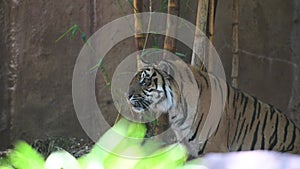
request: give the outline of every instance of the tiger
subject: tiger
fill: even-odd
[[[150,65],[143,68],[134,75],[129,84],[127,99],[131,109],[136,113],[145,113],[150,110],[156,112],[160,112],[163,114],[168,114],[168,122],[177,137],[185,135],[184,139],[180,140],[187,148],[189,153],[192,157],[198,157],[210,152],[226,152],[239,151],[262,150],[268,150],[298,154],[300,153],[300,130],[286,115],[272,105],[265,103],[249,94],[231,86],[225,80],[225,90],[227,90],[226,100],[224,103],[224,110],[216,125],[215,131],[203,141],[199,141],[200,131],[204,126],[204,122],[208,115],[211,99],[211,87],[210,78],[211,74],[206,71],[199,70],[190,65],[188,67],[191,71],[197,83],[199,95],[196,112],[194,116],[188,116],[186,109],[185,98],[179,88],[178,84],[170,74],[154,65]],[[184,135],[187,130],[188,128],[188,133]]]

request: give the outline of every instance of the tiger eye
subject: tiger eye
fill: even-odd
[[[149,86],[151,84],[151,80],[147,78],[144,78],[141,83],[141,85],[145,86]]]

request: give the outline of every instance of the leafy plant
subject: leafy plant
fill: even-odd
[[[60,37],[55,40],[55,42],[57,42],[61,40],[66,37],[69,37],[70,41],[72,39],[79,33],[81,34],[81,38],[84,43],[91,49],[95,57],[96,57],[96,52],[95,50],[90,43],[87,38],[86,33],[83,32],[77,24],[74,24],[63,33]],[[91,72],[97,70],[95,69],[99,69],[102,74],[105,81],[105,85],[103,88],[110,86],[111,81],[109,76],[107,72],[102,63],[102,58],[98,63],[89,69]]]

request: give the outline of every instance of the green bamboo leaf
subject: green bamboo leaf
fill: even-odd
[[[132,8],[133,9],[134,9],[133,0],[126,0],[130,5]]]
[[[100,88],[99,92],[101,93],[102,92],[109,87],[110,87],[110,83],[105,84],[103,87]]]
[[[72,30],[70,35],[70,39],[71,39],[75,36],[79,29],[79,26],[76,24],[75,24]]]
[[[176,169],[183,166],[187,159],[188,155],[186,148],[183,145],[179,144],[173,144],[159,149],[152,154],[154,155],[149,158],[145,158],[139,161],[135,167],[133,168],[136,169],[141,169],[139,168],[148,169]]]
[[[85,43],[87,43],[87,37],[85,33],[82,33],[81,38],[84,42]]]
[[[73,31],[73,29],[78,25],[76,24],[75,24],[66,31],[58,38],[54,41],[57,42],[59,41],[63,38],[69,33],[72,31]]]
[[[98,63],[91,68],[90,67],[89,71],[93,71],[102,65],[102,63],[103,59],[100,59]]]
[[[9,161],[7,160],[9,159],[3,158],[1,156],[0,161],[0,169],[14,169],[13,166],[11,166]]]
[[[186,57],[186,54],[178,52],[175,52],[176,55],[180,57]]]
[[[8,159],[11,165],[18,169],[39,169],[43,168],[45,162],[43,156],[30,146],[30,145],[23,141],[20,141],[16,143],[14,148],[8,155]]]

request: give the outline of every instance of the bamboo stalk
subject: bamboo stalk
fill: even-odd
[[[176,39],[169,36],[175,36],[176,32],[177,22],[176,20],[172,20],[170,19],[170,15],[174,15],[178,16],[179,14],[179,0],[169,0],[168,3],[168,14],[166,28],[166,34],[164,44],[164,49],[174,53],[176,52]],[[163,113],[157,118],[157,122],[154,127],[154,135],[158,135],[160,134],[169,128],[169,118],[167,113]],[[166,52],[164,52],[163,57],[165,60],[166,58]],[[150,123],[149,128],[152,128],[153,124],[154,123]]]
[[[215,13],[215,0],[209,0],[209,21],[208,32],[208,36],[210,41],[213,42],[214,34],[214,21],[215,15],[214,17]]]
[[[210,0],[209,5],[210,3],[209,7],[210,11],[209,9],[209,18],[208,35],[209,39],[211,43],[209,45],[209,51],[208,68],[208,72],[213,72],[213,65],[214,67],[213,62],[214,64],[213,55],[213,48],[212,46],[214,38],[214,28],[215,12],[215,0]]]
[[[208,0],[199,0],[198,3],[197,12],[196,23],[195,38],[194,37],[193,52],[191,62],[191,64],[197,68],[201,69],[201,63],[205,62],[203,61],[205,60],[201,61],[200,56],[195,55],[198,54],[199,54],[203,56],[204,59],[205,57],[204,48],[203,43],[205,39],[205,35],[207,24],[208,6]]]
[[[238,87],[238,79],[239,61],[239,0],[233,0],[233,7],[232,18],[233,16],[232,30],[233,34],[232,35],[232,44],[233,42],[232,52],[233,56],[232,61],[232,70],[231,74],[232,80],[232,86],[234,87]]]
[[[143,50],[145,42],[145,34],[142,34],[142,19],[136,14],[142,12],[143,6],[143,1],[141,0],[134,0],[134,17],[135,35],[135,42],[138,52],[139,50],[137,57],[137,66],[138,70],[142,67],[141,64],[140,58],[141,54],[142,49]]]
[[[144,43],[143,50],[146,48],[149,36],[150,29],[152,17],[152,15],[150,15],[149,18],[147,32],[148,32],[145,37],[145,42]],[[153,6],[152,0],[149,0],[149,12],[152,13],[152,4]]]
[[[176,51],[176,39],[175,39],[169,36],[175,36],[176,32],[177,21],[175,20],[171,20],[168,15],[167,19],[166,30],[166,34],[164,42],[164,49],[169,51],[173,53],[177,52]],[[170,15],[174,15],[178,16],[179,14],[179,0],[168,0],[168,14]]]

